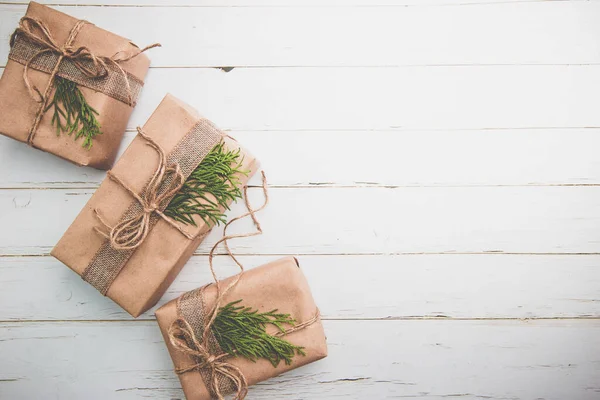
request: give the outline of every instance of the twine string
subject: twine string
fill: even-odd
[[[229,239],[250,237],[260,235],[264,232],[255,214],[263,209],[267,206],[269,199],[267,187],[267,180],[264,171],[261,171],[262,181],[262,189],[264,198],[264,202],[258,209],[254,209],[250,204],[247,193],[247,186],[244,187],[244,199],[247,212],[230,220],[225,224],[223,232],[223,237],[214,244],[209,253],[209,267],[214,280],[217,293],[217,298],[214,306],[211,312],[209,313],[210,317],[205,327],[202,340],[206,341],[210,333],[210,329],[218,313],[222,300],[239,282],[245,270],[243,265],[235,256],[232,252],[228,244]],[[216,274],[213,261],[215,251],[220,243],[224,243],[227,254],[236,264],[239,267],[240,271],[235,277],[233,281],[222,291],[220,282]],[[254,232],[228,235],[227,230],[230,225],[236,221],[247,217],[250,216],[256,229]]]

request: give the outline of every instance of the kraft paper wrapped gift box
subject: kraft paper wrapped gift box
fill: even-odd
[[[7,136],[80,165],[109,170],[114,162],[131,113],[143,84],[150,63],[148,57],[129,40],[38,3],[31,2],[25,15],[11,39],[11,49],[6,67],[0,80],[0,133]],[[80,128],[86,126],[85,132],[96,132],[87,125],[77,124],[77,130],[69,134],[69,129],[57,130],[57,120],[53,118],[57,109],[52,103],[56,93],[56,87],[62,82],[75,91],[79,90],[84,100],[97,114],[88,110],[86,121],[91,121],[95,116],[102,134],[95,135],[88,144],[85,140],[85,134],[75,140]],[[58,102],[60,122],[64,128],[67,124],[65,103]],[[68,101],[78,109],[79,103]]]
[[[254,361],[240,356],[227,356],[219,358],[223,353],[213,329],[207,345],[201,341],[204,329],[217,298],[217,289],[214,283],[185,294],[164,305],[156,311],[157,320],[179,377],[187,400],[206,400],[219,397],[215,390],[219,390],[221,395],[242,389],[240,393],[243,398],[244,388],[237,388],[226,375],[230,374],[235,380],[242,374],[247,385],[251,385],[323,358],[327,356],[326,339],[318,310],[305,277],[300,269],[298,261],[293,257],[286,257],[248,271],[243,273],[236,285],[221,298],[220,305],[222,307],[232,302],[241,301],[235,306],[248,307],[261,313],[274,310],[278,313],[288,314],[296,322],[292,325],[282,325],[287,333],[280,337],[295,346],[301,346],[303,354],[295,354],[289,364],[281,360],[275,367],[268,359],[260,358]],[[171,337],[181,337],[181,327],[190,326],[197,341],[190,340],[190,336],[184,336],[183,342],[176,340],[185,347],[190,346],[189,351],[183,351],[174,344]],[[196,344],[205,345],[211,352],[212,360],[195,356],[200,353]],[[222,291],[240,275],[236,275],[219,282]],[[274,325],[268,325],[266,332],[271,335],[281,333]],[[213,366],[215,375],[210,373]],[[222,363],[230,364],[225,367]]]
[[[193,216],[195,226],[164,216],[166,206],[172,199],[159,199],[173,187],[177,169],[189,175],[204,157],[201,150],[205,153],[217,143],[221,143],[226,151],[237,153],[241,172],[234,173],[239,187],[243,187],[258,168],[258,161],[234,140],[219,130],[209,121],[201,117],[194,109],[172,96],[167,95],[119,160],[52,251],[52,255],[65,264],[104,294],[113,300],[135,317],[149,309],[157,302],[214,224],[198,215]],[[165,162],[159,190],[148,198],[161,161],[158,148],[164,151]],[[138,233],[135,249],[126,249],[132,246],[130,232]],[[119,237],[117,231],[118,225],[125,226],[124,235]],[[104,237],[109,233],[115,234],[114,240]],[[226,199],[229,205],[233,199]],[[221,213],[225,207],[219,207]]]

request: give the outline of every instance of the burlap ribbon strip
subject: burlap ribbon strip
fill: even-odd
[[[180,232],[190,240],[195,238],[185,231],[176,223],[167,217],[163,213],[168,204],[194,170],[206,156],[222,139],[222,133],[209,121],[201,118],[179,142],[168,157],[159,145],[138,128],[139,135],[156,151],[159,157],[158,165],[150,180],[139,195],[132,188],[109,170],[108,177],[119,185],[135,199],[130,205],[114,227],[110,227],[102,217],[99,210],[95,210],[100,222],[109,230],[109,234],[95,227],[106,239],[82,274],[82,278],[105,295],[111,285],[134,252],[143,242],[154,225],[161,219]]]
[[[229,221],[224,228],[223,236],[212,248],[209,254],[209,267],[214,279],[217,293],[216,301],[212,308],[208,311],[204,297],[204,291],[209,285],[184,294],[177,301],[177,307],[178,317],[169,328],[168,333],[169,340],[174,348],[187,355],[193,360],[192,364],[182,367],[178,366],[175,370],[177,374],[181,374],[195,371],[199,372],[212,398],[223,400],[226,394],[235,393],[234,400],[243,400],[248,392],[248,383],[241,369],[226,360],[232,356],[223,352],[211,329],[220,308],[224,296],[238,284],[244,272],[244,267],[229,249],[228,240],[236,238],[253,236],[262,234],[262,229],[256,217],[255,213],[265,208],[268,202],[268,198],[266,178],[263,171],[263,191],[265,198],[263,205],[257,209],[253,209],[249,203],[246,188],[244,188],[244,198],[248,212]],[[240,268],[240,272],[226,288],[222,290],[213,265],[214,252],[220,243],[223,243],[228,254]],[[231,223],[250,215],[256,228],[255,232],[243,234],[227,235],[227,229]],[[321,319],[318,308],[313,317],[308,320],[294,326],[284,332],[278,332],[275,336],[283,336],[306,328]]]
[[[44,22],[37,18],[25,16],[19,21],[19,26],[11,36],[9,59],[25,66],[23,76],[24,82],[32,98],[40,104],[26,142],[33,147],[33,139],[46,108],[54,83],[55,77],[59,76],[91,89],[101,92],[130,106],[134,106],[142,86],[143,82],[121,68],[120,63],[130,60],[148,49],[160,46],[156,44],[128,53],[120,52],[110,57],[94,55],[86,46],[74,47],[73,43],[87,21],[79,20],[72,29],[65,43],[61,45],[57,42]],[[50,74],[49,82],[43,92],[31,84],[29,77],[29,67]]]

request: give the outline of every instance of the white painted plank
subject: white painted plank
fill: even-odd
[[[600,127],[600,116],[595,105],[600,99],[600,66],[504,66],[500,67],[366,68],[328,68],[236,69],[228,73],[214,69],[153,69],[149,75],[148,85],[130,121],[129,128],[143,124],[165,95],[170,92],[192,105],[224,129],[245,130],[310,130],[445,129],[454,129],[552,127]]]
[[[143,124],[167,93],[171,93],[192,105],[222,128],[243,131],[353,130],[357,131],[518,128],[545,128],[600,127],[600,116],[596,106],[600,100],[600,66],[477,66],[473,67],[337,68],[237,68],[227,73],[217,69],[152,69],[142,95],[129,123],[130,130]]]
[[[540,129],[536,130],[447,131],[425,131],[397,132],[385,131],[363,132],[348,131],[258,132],[231,132],[240,142],[259,158],[272,186],[301,186],[316,185],[339,186],[438,186],[557,185],[600,184],[600,160],[597,156],[597,150],[600,146],[600,129]],[[96,188],[106,174],[91,168],[74,168],[70,163],[48,154],[35,151],[8,138],[0,137],[0,188]],[[135,134],[129,131],[121,148],[125,149]],[[260,185],[260,178],[251,180],[251,185]]]
[[[130,130],[143,123],[169,91],[191,104],[224,129],[243,130],[370,130],[454,129],[595,127],[600,126],[600,118],[595,107],[600,95],[600,66],[495,66],[491,67],[373,68],[326,68],[236,69],[228,73],[214,69],[155,69],[150,72],[147,86],[129,124]]]
[[[104,0],[100,1],[94,0],[38,0],[39,3],[56,6],[65,5],[123,6],[174,7],[267,7],[271,6],[286,7],[308,6],[313,7],[343,7],[368,6],[372,7],[391,6],[396,7],[419,6],[461,6],[484,5],[498,3],[522,3],[545,2],[549,0]],[[29,2],[22,0],[3,0],[1,4],[19,4],[24,5]],[[561,1],[579,2],[583,1],[592,2],[599,0],[557,0]]]
[[[600,13],[600,2],[560,2],[509,3],[464,7],[272,7],[188,7],[158,8],[122,7],[117,10],[109,7],[56,7],[62,11],[134,40],[142,46],[156,42],[163,43],[163,49],[152,51],[153,66],[379,66],[422,65],[505,64],[587,64],[600,62],[600,29],[597,24]],[[0,37],[7,38],[24,12],[25,6],[0,5],[3,22],[0,26]],[[0,43],[0,60],[5,60],[8,53],[8,41]]]
[[[274,188],[270,190],[271,204],[260,217],[265,231],[263,236],[231,241],[232,249],[242,254],[339,254],[475,252],[536,253],[600,253],[600,187],[559,187],[510,187],[402,188],[398,189],[376,188],[340,188],[300,189]],[[0,254],[47,254],[91,196],[91,190],[0,190]],[[221,234],[216,228],[198,250],[206,253]],[[231,233],[251,229],[249,220],[231,228]],[[261,190],[255,187],[250,193],[253,203],[260,204]],[[237,204],[229,215],[241,215],[244,206]]]
[[[600,256],[476,255],[409,255],[405,256],[300,256],[300,262],[324,319],[376,319],[463,318],[475,319],[492,318],[559,318],[600,317]],[[59,262],[49,257],[0,257],[0,320],[115,320],[132,319],[118,305],[105,298]],[[205,256],[194,256],[156,307],[143,315],[142,319],[152,318],[156,308],[187,291],[204,285],[212,280]],[[237,273],[227,257],[217,257],[217,272],[223,277]],[[240,258],[249,269],[277,258],[277,256],[249,256]]]
[[[468,400],[487,398],[499,399],[596,400],[600,392],[598,366],[600,359],[600,320],[588,321],[497,321],[324,321],[330,354],[328,358],[270,380],[251,389],[249,398],[264,399],[347,398],[351,399],[416,398],[430,400],[459,397]],[[0,325],[0,353],[4,356],[0,368],[0,396],[9,399],[25,398],[64,399],[183,399],[182,393],[158,329],[153,321],[132,323],[14,323]]]

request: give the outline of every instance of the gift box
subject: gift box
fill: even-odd
[[[242,197],[241,189],[258,168],[258,162],[233,139],[222,132],[192,108],[171,95],[167,95],[137,135],[50,254],[65,264],[135,317],[152,307],[159,299],[213,226],[225,221],[224,212],[234,200]]]
[[[9,58],[0,81],[0,133],[7,136],[80,165],[86,165],[100,169],[109,169],[114,161],[131,113],[135,105],[149,66],[149,60],[143,51],[127,39],[32,1],[11,38]]]
[[[327,356],[326,339],[319,313],[312,296],[307,282],[295,257],[286,257],[219,282],[219,290],[214,283],[189,292],[159,308],[156,312],[156,318],[177,372],[187,400],[202,400],[220,397],[233,392],[236,399],[243,399],[248,386],[323,358]],[[246,329],[239,328],[248,320],[262,320],[263,326],[251,326]],[[218,312],[211,324],[211,317],[219,297]],[[266,357],[259,356],[266,351]],[[210,322],[209,330],[205,329]]]

